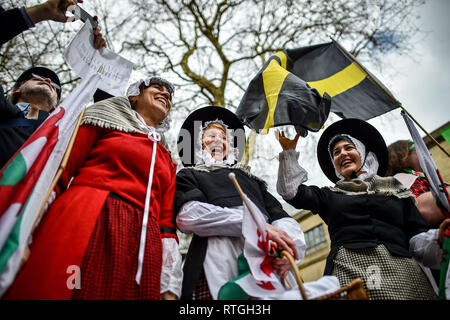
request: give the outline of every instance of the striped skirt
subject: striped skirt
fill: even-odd
[[[437,298],[426,276],[416,262],[411,258],[392,256],[384,245],[379,245],[375,248],[353,249],[349,249],[340,247],[334,261],[334,268],[332,274],[338,278],[341,286],[344,286],[356,278],[361,278],[363,282],[371,300],[433,300]]]

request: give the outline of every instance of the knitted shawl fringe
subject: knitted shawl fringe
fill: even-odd
[[[394,196],[400,199],[407,198],[411,198],[416,205],[417,201],[415,196],[411,193],[409,189],[404,187],[398,180],[393,177],[382,177],[375,175],[365,181],[358,179],[346,180],[340,181],[333,187],[325,187],[332,191],[343,194],[350,195],[365,195],[363,194],[372,195],[377,195]]]
[[[87,107],[84,115],[80,124],[88,124],[108,129],[116,130],[128,133],[134,132],[146,134],[139,126],[135,115],[127,97],[114,97],[109,99],[103,100]]]

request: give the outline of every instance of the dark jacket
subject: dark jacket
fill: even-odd
[[[25,118],[21,110],[17,106],[6,99],[2,86],[0,86],[0,170],[31,135],[45,120],[48,117],[49,113],[39,109],[38,119],[29,119]]]
[[[174,202],[174,212],[178,213],[184,203],[191,201],[199,201],[223,207],[234,207],[242,205],[242,200],[234,185],[227,175],[231,172],[235,173],[236,178],[243,191],[268,218],[269,216],[269,222],[288,216],[289,216],[283,209],[280,203],[267,190],[265,183],[258,179],[249,177],[243,170],[230,168],[224,168],[208,172],[186,168],[181,170],[177,173],[176,188],[176,192]]]
[[[48,112],[40,110],[38,115],[38,119],[26,119],[23,115],[22,111],[14,104],[8,101],[5,96],[3,88],[0,85],[0,170],[31,135],[49,115]],[[0,46],[13,38],[34,25],[25,11],[25,8],[16,8],[5,11],[0,5]]]
[[[12,39],[24,31],[29,29],[31,23],[32,25],[31,19],[28,23],[22,11],[23,9],[16,8],[8,10],[4,10],[1,6],[0,8],[0,46]]]
[[[290,217],[283,209],[280,203],[267,190],[265,183],[260,180],[250,176],[240,169],[224,168],[209,172],[205,172],[187,168],[181,170],[177,173],[175,197],[174,198],[174,216],[178,215],[182,205],[189,201],[199,201],[223,207],[234,207],[242,205],[242,200],[228,176],[230,172],[235,173],[237,180],[243,191],[268,218],[269,223],[275,220],[287,217]],[[203,263],[205,258],[207,246],[207,237],[202,237],[194,235],[189,248],[183,270],[184,274],[181,299],[190,299],[203,269]]]
[[[393,256],[410,257],[409,248],[409,241],[411,237],[427,230],[426,226],[420,214],[412,200],[408,198],[401,199],[394,196],[376,195],[348,195],[335,192],[327,188],[321,188],[313,186],[300,185],[295,198],[286,201],[297,208],[308,209],[314,213],[318,213],[328,226],[331,242],[331,250],[328,256],[324,275],[330,275],[334,269],[333,261],[338,250],[342,246],[349,249],[371,248],[383,243]]]

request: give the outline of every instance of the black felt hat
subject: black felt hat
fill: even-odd
[[[183,164],[186,167],[195,165],[195,154],[202,146],[196,146],[201,129],[208,122],[216,120],[221,120],[233,133],[233,146],[238,148],[239,152],[237,161],[241,160],[244,152],[245,144],[245,132],[243,124],[234,113],[224,107],[214,106],[208,106],[196,110],[188,116],[181,127],[177,143],[178,153]]]
[[[36,74],[43,77],[51,79],[51,81],[55,83],[61,88],[61,85],[60,80],[56,73],[50,69],[45,67],[37,66],[39,67],[33,67],[26,70],[20,75],[16,82],[13,89],[17,89],[23,82],[28,80],[31,76],[31,74]],[[58,100],[59,101],[61,97],[61,89],[56,89]]]
[[[365,121],[358,119],[343,119],[332,124],[324,131],[319,140],[317,148],[317,155],[320,167],[329,180],[335,183],[340,180],[336,175],[334,166],[329,153],[329,143],[332,138],[340,134],[347,134],[361,141],[366,146],[366,153],[371,151],[376,155],[379,165],[377,173],[380,176],[384,176],[388,168],[388,152],[385,141],[377,129]]]

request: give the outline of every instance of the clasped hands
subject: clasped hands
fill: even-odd
[[[285,250],[290,254],[291,254],[295,261],[299,259],[298,252],[295,243],[292,239],[286,232],[275,227],[267,223],[268,229],[268,234],[269,238],[273,243],[276,249],[280,251]],[[280,277],[284,279],[288,274],[290,270],[291,266],[289,261],[286,257],[280,258],[278,257],[273,260],[272,264],[275,270]]]

